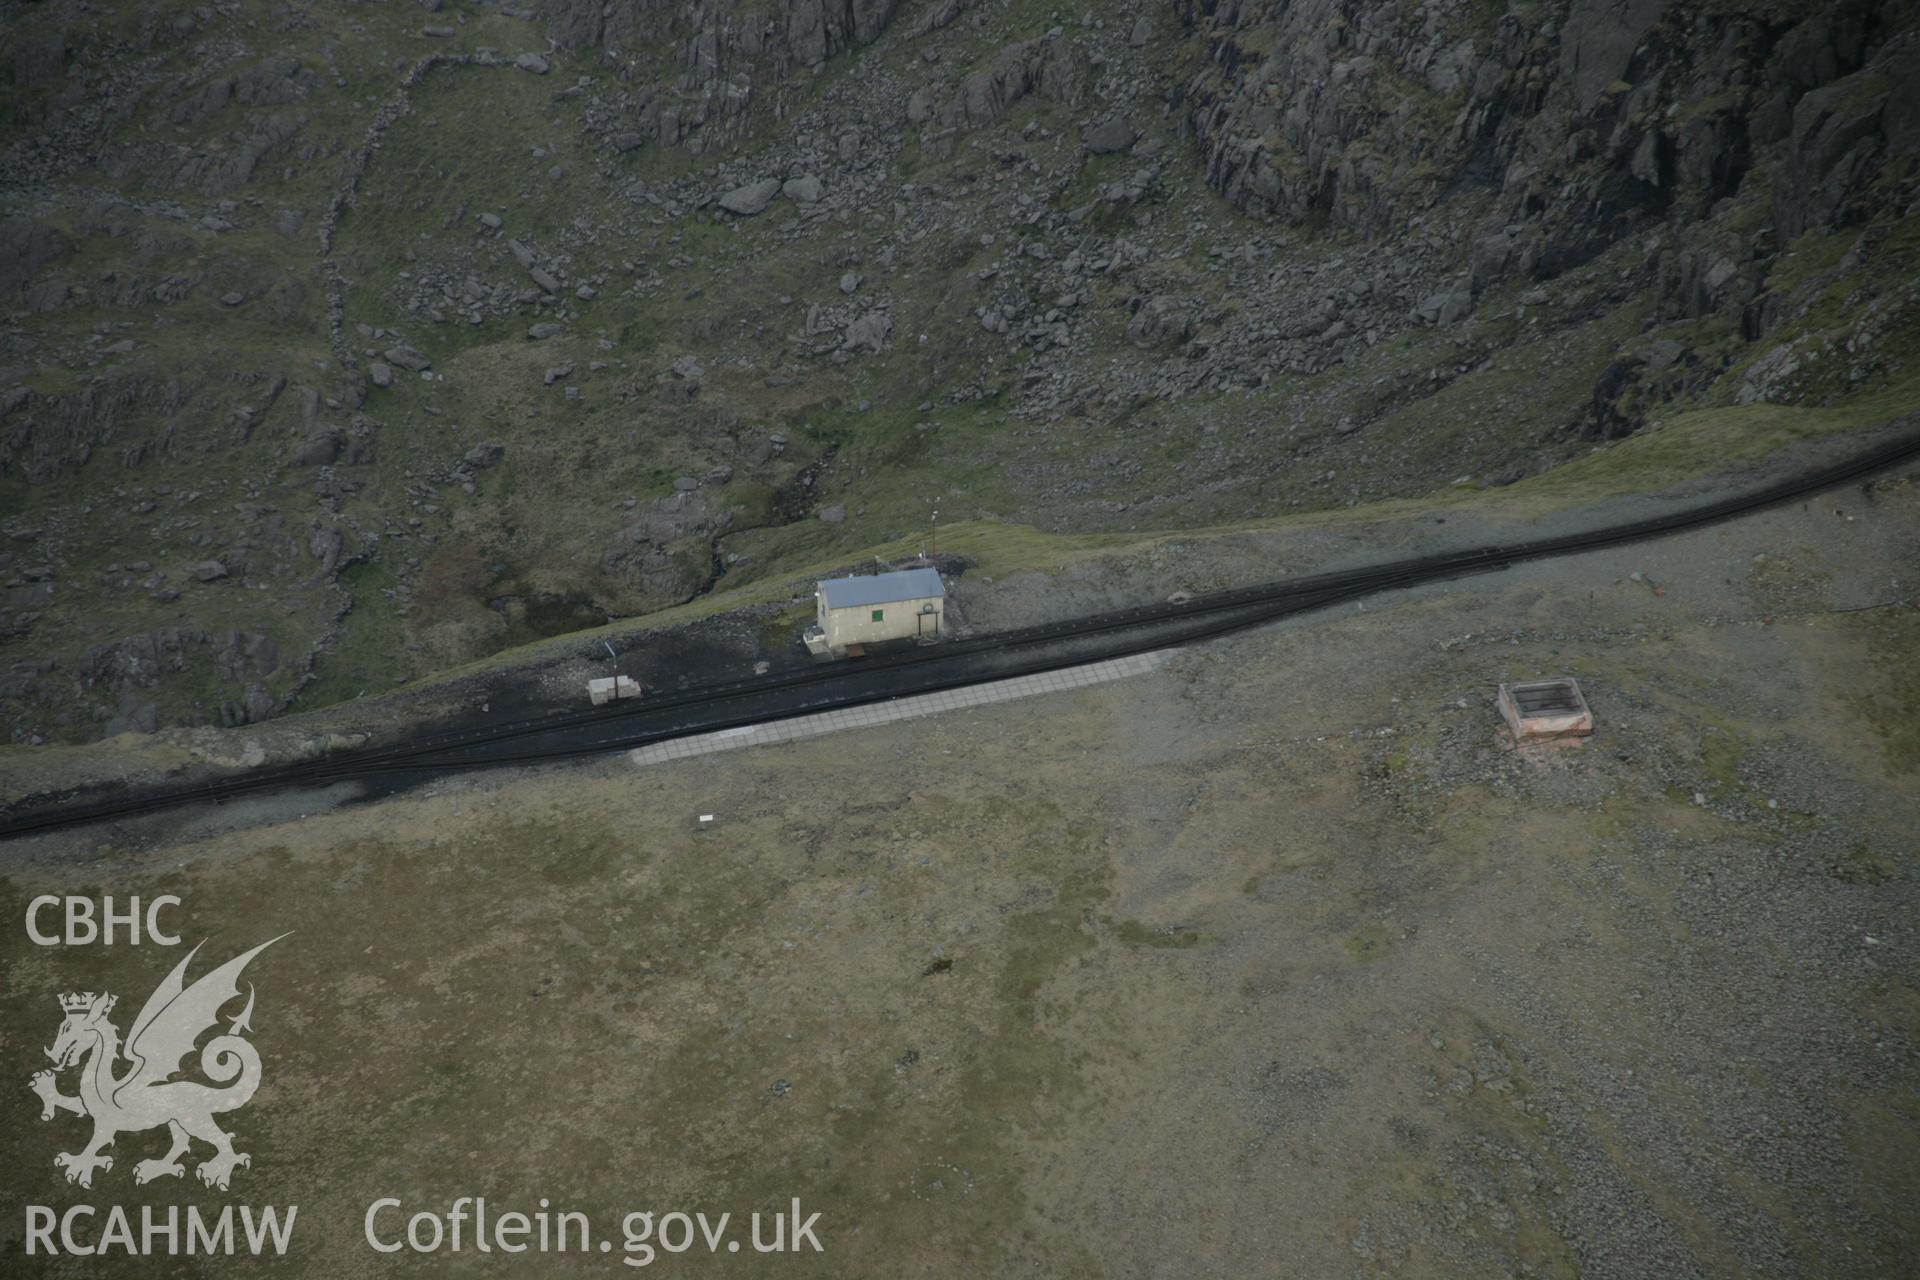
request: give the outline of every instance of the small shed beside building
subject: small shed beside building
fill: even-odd
[[[936,569],[920,568],[893,572],[820,581],[816,593],[817,623],[804,634],[808,649],[815,654],[842,654],[852,647],[903,639],[931,639],[940,633],[944,609],[944,586]]]
[[[598,706],[617,700],[640,697],[643,691],[639,681],[624,675],[612,677],[589,679],[587,686],[592,705]]]

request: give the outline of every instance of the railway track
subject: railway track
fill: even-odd
[[[1325,573],[964,639],[865,660],[710,684],[608,707],[566,711],[479,728],[425,733],[395,744],[179,785],[69,796],[36,805],[0,808],[0,840],[156,812],[168,808],[281,791],[558,760],[642,746],[664,740],[1056,669],[1209,639],[1239,629],[1398,589],[1503,569],[1517,563],[1591,551],[1687,531],[1810,495],[1920,457],[1919,433],[1760,489],[1666,515],[1555,537],[1406,558],[1363,568]]]

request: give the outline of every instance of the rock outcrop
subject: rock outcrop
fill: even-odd
[[[191,392],[180,378],[139,375],[97,381],[70,393],[44,395],[23,387],[0,394],[0,477],[19,476],[34,484],[49,480],[64,469],[85,465],[99,449],[116,446],[120,464],[135,467],[155,448],[165,448],[172,438],[169,430],[156,439],[128,439],[121,433],[125,421],[171,420],[188,402]]]
[[[735,0],[703,0],[684,8],[654,0],[550,0],[545,9],[549,35],[559,49],[598,52],[630,86],[612,111],[596,125],[613,149],[624,152],[649,143],[665,146],[685,145],[696,152],[731,141],[745,131],[754,103],[797,71],[820,67],[830,58],[871,43],[883,33],[896,12],[897,0],[777,0],[771,8],[741,5]],[[668,31],[679,75],[665,84],[642,79],[627,51],[657,48]]]
[[[1293,224],[1324,224],[1379,236],[1444,206],[1505,242],[1475,260],[1473,289],[1516,270],[1545,279],[1588,261],[1628,234],[1662,222],[1700,220],[1762,164],[1773,184],[1775,233],[1785,240],[1813,227],[1862,218],[1898,197],[1886,163],[1915,151],[1917,64],[1912,34],[1887,41],[1898,15],[1890,3],[1845,3],[1817,8],[1782,3],[1705,11],[1660,0],[1579,0],[1506,8],[1427,0],[1416,8],[1352,0],[1178,0],[1179,20],[1206,44],[1205,66],[1186,83],[1181,104],[1211,185],[1247,213]],[[1710,304],[1737,313],[1749,300],[1732,284],[1736,269]]]
[[[717,509],[703,492],[678,489],[643,505],[606,541],[599,569],[609,581],[616,603],[640,611],[684,602],[704,588],[713,575],[712,537],[732,526],[731,512]]]
[[[948,128],[981,128],[999,119],[1012,105],[1031,94],[1075,106],[1084,96],[1090,70],[1086,55],[1071,41],[1058,33],[1002,48],[987,67],[963,77],[933,113],[939,124]]]
[[[24,216],[10,216],[0,220],[0,298],[10,298],[47,266],[61,260],[70,253],[71,247],[66,237],[48,224]]]

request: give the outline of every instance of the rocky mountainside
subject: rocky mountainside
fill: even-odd
[[[1837,425],[1920,407],[1920,28],[1906,3],[1661,4],[1660,0],[1113,2],[1072,14],[1020,0],[835,0],[374,4],[154,3],[117,9],[53,0],[0,6],[0,583],[0,707],[20,745],[191,723],[242,723],[354,696],[531,640],[818,564],[850,563],[926,528],[930,512],[1072,532],[1184,528],[1516,480],[1698,408],[1724,410],[1729,441],[1797,406]]]

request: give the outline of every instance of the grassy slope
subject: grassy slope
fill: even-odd
[[[658,600],[610,598],[595,562],[627,499],[643,502],[727,459],[716,421],[789,432],[791,471],[832,452],[816,501],[846,506],[846,521],[773,524],[775,489],[744,475],[713,495],[735,517],[722,595],[613,624],[627,632],[791,595],[821,569],[922,549],[933,508],[943,515],[942,547],[976,558],[987,575],[1152,542],[1180,530],[1226,531],[1475,501],[1475,487],[1549,460],[1573,464],[1497,492],[1529,512],[1696,475],[1809,433],[1849,429],[1910,404],[1910,339],[1895,342],[1861,381],[1835,346],[1860,313],[1859,278],[1911,271],[1915,222],[1806,237],[1779,258],[1771,285],[1799,308],[1779,337],[1819,354],[1793,395],[1824,410],[1728,407],[1755,349],[1739,352],[1715,385],[1674,406],[1664,425],[1587,463],[1572,432],[1599,367],[1644,339],[1648,301],[1612,292],[1638,248],[1627,244],[1554,284],[1554,306],[1522,308],[1519,284],[1494,290],[1459,327],[1403,331],[1350,366],[1252,391],[1210,392],[1034,422],[1007,412],[1019,358],[972,321],[979,269],[1005,252],[957,232],[908,240],[894,272],[859,266],[892,300],[902,339],[883,357],[809,366],[804,387],[774,391],[759,379],[815,299],[835,300],[842,258],[892,227],[889,210],[863,209],[797,240],[787,204],[745,224],[702,214],[591,243],[571,256],[560,338],[528,343],[525,316],[432,324],[406,311],[406,272],[479,268],[487,281],[525,284],[504,237],[525,235],[552,254],[581,217],[612,217],[624,183],[688,168],[684,154],[597,155],[581,135],[579,100],[554,97],[568,77],[462,67],[433,73],[388,135],[339,234],[349,322],[404,330],[449,381],[405,380],[370,401],[380,453],[342,507],[369,529],[399,521],[445,545],[477,545],[500,570],[480,594],[591,600],[617,614],[651,610]],[[318,303],[317,261],[305,257],[319,209],[374,106],[390,94],[395,64],[436,48],[527,47],[535,28],[497,13],[471,14],[450,42],[422,38],[415,13],[318,13],[289,33],[252,7],[241,17],[256,57],[269,43],[331,73],[297,109],[325,154],[309,165],[270,161],[247,187],[254,226],[217,237],[190,229],[167,266],[206,272],[200,292],[141,331],[129,368],[189,370],[205,388],[192,416],[203,423],[248,398],[235,376],[284,372],[297,384],[327,357],[313,316],[265,325],[260,302],[232,312],[213,301],[227,285],[299,284]],[[494,666],[552,651],[512,649],[527,629],[470,598],[449,618],[409,597],[436,550],[395,540],[340,585],[354,605],[303,709],[422,676],[494,647]],[[90,635],[132,634],[160,622],[270,630],[295,653],[328,625],[339,596],[289,587],[249,594],[190,585],[175,606],[85,588],[87,570],[125,556],[129,544],[171,566],[209,554],[183,528],[101,512],[69,541],[74,588],[46,633],[85,616]],[[953,191],[988,185],[1005,155],[1067,179],[1066,205],[1115,168],[1113,157],[1079,158],[1067,108],[1034,97],[942,157],[903,153],[892,175]],[[307,474],[284,461],[302,429],[284,401],[245,449],[210,449],[195,439],[126,479],[252,492],[301,521],[312,508]],[[1087,322],[1094,362],[1144,359],[1119,339],[1133,289],[1211,296],[1224,288],[1220,265],[1196,250],[1096,284]],[[1227,245],[1255,231],[1176,163],[1164,194],[1112,230],[1194,226]],[[485,438],[509,444],[508,461],[470,496],[450,487],[423,501],[408,488]],[[8,486],[24,520],[52,519],[97,491],[99,461],[48,486]],[[676,414],[650,401],[653,378],[682,353],[709,364],[709,390],[697,410]],[[265,110],[231,107],[197,126],[125,124],[116,140],[204,145]],[[1025,3],[992,12],[989,30],[965,37],[968,59],[1048,26],[1048,12]],[[818,77],[793,110],[869,62],[903,74],[916,64],[913,42],[888,40]],[[95,321],[150,323],[157,317],[80,309],[45,321],[50,345],[83,342]],[[1652,328],[1722,359],[1728,336],[1699,322]],[[235,694],[197,676],[162,696],[168,711]],[[263,225],[280,206],[309,209],[309,226],[289,243]],[[120,249],[96,239],[73,265],[84,274],[114,267]],[[577,400],[540,383],[543,368],[572,362]],[[988,388],[985,401],[947,407],[940,393],[967,382]],[[47,391],[73,385],[87,370],[56,366],[36,376]],[[474,217],[485,209],[507,219],[502,237],[482,236]],[[572,299],[574,280],[607,276],[594,302]],[[1307,258],[1342,246],[1308,237],[1295,247]],[[1735,217],[1758,216],[1766,193],[1755,187]],[[178,49],[161,68],[205,75]],[[760,364],[732,374],[720,361],[735,355]],[[748,137],[741,153],[762,155],[766,131]]]
[[[1499,520],[1535,520],[1614,497],[1650,493],[1757,464],[1798,443],[1877,428],[1920,410],[1920,375],[1847,404],[1823,409],[1763,404],[1696,410],[1676,415],[1661,427],[1596,450],[1550,471],[1503,487],[1461,486],[1428,496],[1194,529],[1145,533],[1051,534],[1020,525],[975,520],[940,527],[939,551],[966,557],[978,574],[992,578],[1022,571],[1056,572],[1074,563],[1103,556],[1130,557],[1167,542],[1191,543],[1252,532],[1363,524],[1445,511]],[[724,588],[684,606],[503,652],[428,678],[425,685],[512,666],[536,665],[577,647],[580,641],[633,635],[682,625],[731,610],[791,600],[810,594],[816,578],[866,560],[896,561],[926,550],[927,538],[918,534],[845,554],[762,566],[755,581],[737,588]]]

